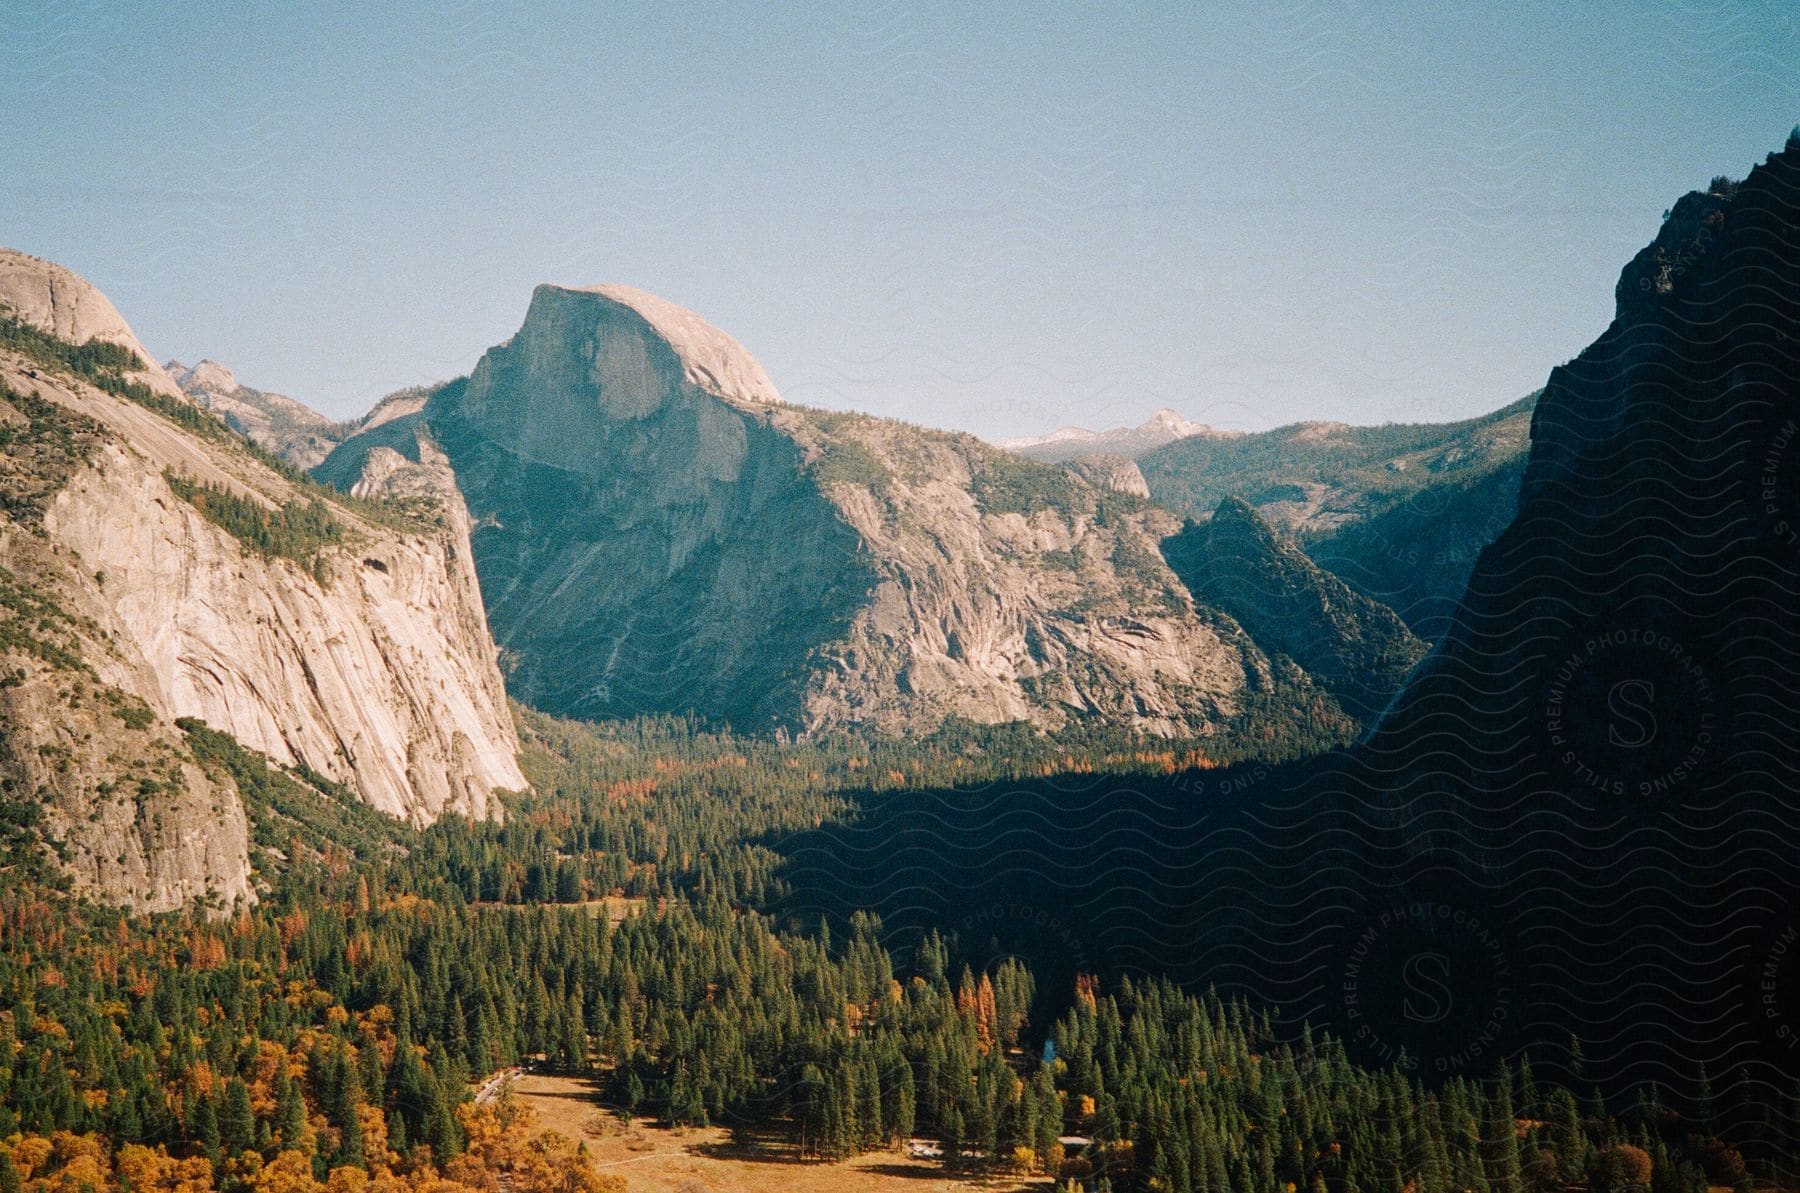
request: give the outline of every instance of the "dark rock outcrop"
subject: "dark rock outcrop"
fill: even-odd
[[[1163,545],[1168,561],[1198,599],[1221,609],[1238,621],[1265,650],[1288,655],[1336,697],[1347,713],[1367,723],[1388,705],[1426,649],[1391,609],[1360,594],[1310,560],[1297,545],[1277,534],[1246,501],[1227,498],[1206,523],[1190,523]]]
[[[1538,404],[1515,519],[1480,556],[1449,631],[1361,752],[1347,783],[1388,809],[1410,883],[1435,873],[1493,894],[1520,931],[1518,954],[1543,990],[1535,1013],[1573,1024],[1637,1079],[1666,1078],[1676,1061],[1771,1082],[1796,1059],[1784,1044],[1800,1029],[1800,974],[1793,963],[1800,926],[1800,681],[1800,255],[1800,138],[1735,184],[1722,179],[1676,203],[1655,239],[1621,273],[1613,325],[1576,359],[1554,370]]]

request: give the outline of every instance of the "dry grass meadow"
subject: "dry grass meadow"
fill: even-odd
[[[535,1113],[538,1127],[584,1143],[593,1165],[606,1174],[623,1177],[630,1193],[838,1193],[848,1189],[861,1193],[1049,1193],[1051,1181],[995,1175],[947,1174],[937,1160],[915,1158],[901,1151],[869,1153],[840,1163],[803,1162],[779,1139],[739,1146],[724,1128],[669,1130],[643,1118],[626,1123],[599,1103],[591,1082],[582,1078],[526,1073],[512,1083],[511,1097]]]

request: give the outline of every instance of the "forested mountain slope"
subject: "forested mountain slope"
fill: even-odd
[[[1527,444],[1535,393],[1485,416],[1453,423],[1364,426],[1317,421],[1229,438],[1189,437],[1146,454],[1138,461],[1153,500],[1181,516],[1204,521],[1226,497],[1244,500],[1275,527],[1296,536],[1313,559],[1369,597],[1395,609],[1414,632],[1432,641],[1441,635],[1477,554],[1510,520]]]
[[[1658,1090],[1608,1104],[1594,1091],[1545,1078],[1543,1063],[1484,1061],[1476,1072],[1424,1073],[1406,1059],[1359,1063],[1360,1041],[1313,1028],[1245,1001],[1140,973],[1057,980],[1018,957],[989,952],[988,930],[1012,923],[1006,908],[971,906],[940,929],[898,937],[871,915],[791,932],[756,914],[769,832],[837,815],[860,775],[952,771],[978,741],[783,744],[712,736],[666,722],[599,728],[526,715],[528,765],[538,788],[504,824],[445,818],[398,851],[351,837],[342,856],[291,868],[266,903],[220,923],[192,915],[137,919],[0,893],[0,986],[24,1012],[6,1022],[15,1063],[0,1067],[0,1181],[46,1190],[72,1186],[275,1188],[303,1193],[363,1187],[438,1193],[510,1187],[523,1193],[594,1193],[623,1187],[617,1162],[598,1168],[570,1139],[540,1138],[509,1098],[469,1098],[520,1063],[593,1084],[594,1101],[572,1103],[572,1121],[629,1118],[631,1131],[670,1150],[721,1148],[690,1128],[729,1127],[728,1153],[760,1182],[856,1180],[855,1169],[813,1167],[930,1140],[940,1172],[909,1165],[904,1174],[983,1186],[1050,1179],[1156,1193],[1398,1187],[1429,1193],[1582,1189],[1606,1193],[1655,1182],[1684,1190],[1790,1178],[1796,1156],[1783,1106],[1755,1131],[1723,1133],[1713,1113],[1683,1113]]]

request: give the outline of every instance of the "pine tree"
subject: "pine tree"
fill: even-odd
[[[433,1156],[441,1162],[459,1155],[463,1151],[464,1141],[461,1129],[452,1111],[452,1099],[440,1088],[436,1088],[424,1118],[425,1141],[429,1144]]]
[[[201,1146],[208,1159],[217,1167],[221,1154],[221,1133],[217,1115],[210,1097],[201,1094],[196,1100],[194,1112],[189,1124],[189,1133]]]
[[[361,1102],[352,1100],[349,1114],[337,1124],[340,1133],[338,1146],[332,1161],[332,1166],[364,1167],[365,1161],[364,1143],[360,1119],[357,1109]]]
[[[402,1156],[406,1156],[408,1149],[408,1132],[405,1118],[397,1107],[388,1112],[386,1121],[387,1125],[388,1145],[390,1150]]]
[[[256,1123],[248,1090],[241,1079],[234,1077],[227,1083],[223,1108],[219,1118],[219,1131],[221,1143],[227,1155],[235,1157],[252,1148],[255,1142]]]
[[[1542,1117],[1543,1105],[1528,1054],[1521,1057],[1518,1074],[1519,1094],[1517,1110],[1522,1117],[1529,1119],[1536,1119]]]
[[[859,1049],[860,1055],[855,1070],[856,1092],[856,1123],[855,1146],[858,1151],[876,1147],[882,1140],[885,1117],[882,1085],[873,1050],[867,1047]]]
[[[357,1049],[356,1074],[361,1086],[362,1098],[365,1102],[380,1102],[385,1076],[378,1047],[372,1038],[365,1036]]]
[[[359,1110],[363,1102],[364,1089],[341,1041],[332,1056],[326,1107],[328,1121],[338,1130],[338,1145],[331,1159],[331,1166],[363,1167],[365,1157]]]
[[[915,1129],[917,1095],[912,1068],[904,1059],[900,1059],[895,1069],[897,1078],[893,1084],[893,1115],[890,1136],[899,1139],[910,1137]]]
[[[1035,1127],[1030,1144],[1040,1157],[1047,1156],[1061,1137],[1062,1119],[1061,1102],[1057,1095],[1054,1078],[1050,1066],[1040,1065],[1032,1079],[1032,1094],[1036,1109]]]
[[[287,1151],[306,1148],[308,1122],[305,1105],[298,1083],[292,1080],[284,1065],[277,1080],[277,1124],[282,1148]]]
[[[962,1146],[964,1141],[964,1122],[962,1113],[955,1104],[949,1104],[943,1112],[939,1126],[943,1153],[943,1159],[946,1166],[955,1167],[960,1163]]]
[[[1522,1193],[1522,1177],[1511,1088],[1512,1080],[1508,1069],[1503,1063],[1493,1096],[1489,1099],[1483,1133],[1488,1153],[1486,1166],[1492,1193]]]
[[[577,995],[572,993],[567,997],[563,1018],[563,1032],[559,1044],[559,1051],[565,1065],[576,1068],[584,1068],[587,1062],[587,1043],[581,1006]]]
[[[448,1045],[453,1052],[467,1062],[471,1054],[471,1042],[468,1029],[468,1024],[463,1002],[460,993],[452,996],[449,1012],[450,1028],[448,1039]]]
[[[854,1077],[846,1061],[840,1063],[826,1083],[825,1121],[823,1155],[829,1159],[842,1159],[855,1153],[855,1141],[859,1134]]]
[[[1422,1115],[1422,1142],[1419,1160],[1419,1184],[1421,1189],[1435,1193],[1449,1187],[1450,1165],[1446,1151],[1443,1125],[1437,1100],[1433,1098],[1426,1101]]]
[[[477,1012],[474,1031],[470,1035],[468,1054],[468,1061],[472,1072],[478,1075],[487,1075],[494,1067],[494,1045],[489,1018],[484,1010]]]
[[[802,1155],[817,1156],[824,1154],[828,1124],[826,1102],[828,1091],[824,1075],[815,1064],[807,1063],[800,1070],[796,1092],[795,1123],[798,1147]]]
[[[628,1058],[624,1063],[624,1077],[621,1092],[621,1101],[627,1116],[634,1115],[643,1101],[646,1092],[641,1078],[638,1073],[636,1065]]]

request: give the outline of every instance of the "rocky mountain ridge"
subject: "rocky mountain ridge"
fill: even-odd
[[[317,471],[329,482],[352,490],[375,470],[422,467],[440,449],[475,519],[474,551],[493,625],[519,699],[550,711],[590,718],[690,710],[745,728],[811,733],[858,726],[891,733],[928,731],[949,717],[1058,726],[1092,721],[1163,735],[1222,733],[1271,700],[1348,722],[1297,666],[1276,663],[1230,618],[1194,600],[1162,560],[1159,545],[1179,524],[1132,493],[1131,477],[1098,482],[1002,451],[969,436],[785,404],[743,348],[688,313],[624,287],[538,287],[520,333],[487,353],[469,378],[437,389],[421,411],[350,438]]]
[[[162,368],[191,401],[225,421],[231,428],[296,467],[308,469],[319,463],[344,436],[343,430],[327,418],[288,396],[258,390],[241,384],[229,368],[208,358],[191,367],[171,358]]]

